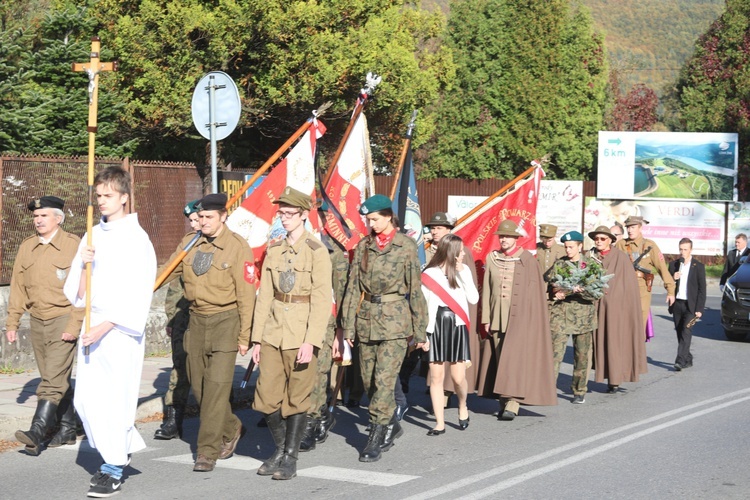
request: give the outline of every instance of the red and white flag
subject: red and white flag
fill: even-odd
[[[353,249],[360,240],[367,235],[369,231],[364,217],[359,214],[359,209],[366,196],[373,191],[373,173],[367,122],[363,112],[358,117],[326,186],[326,194],[335,206],[343,221],[339,220],[332,210],[328,210],[325,228],[329,235],[335,239],[347,250]],[[348,227],[349,235],[343,227],[342,221]]]
[[[282,192],[286,186],[290,186],[304,193],[309,193],[315,202],[315,163],[316,141],[327,131],[322,122],[314,119],[310,127],[285,158],[275,166],[262,182],[227,219],[227,227],[247,240],[253,252],[254,264],[253,269],[245,269],[248,281],[257,282],[261,262],[268,243],[285,236],[285,232],[277,220],[276,213],[278,206],[272,203]],[[317,217],[312,214],[309,222],[317,228]]]
[[[525,178],[516,180],[515,184],[511,190],[493,199],[478,211],[457,224],[453,231],[464,240],[464,244],[471,249],[475,262],[485,263],[487,255],[492,251],[500,248],[498,236],[493,234],[503,220],[510,219],[518,224],[518,232],[522,234],[516,244],[528,250],[536,249],[536,211],[541,177],[545,176],[542,168],[538,167]]]

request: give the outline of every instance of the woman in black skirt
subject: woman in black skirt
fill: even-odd
[[[470,327],[468,305],[477,303],[479,296],[469,268],[462,263],[465,257],[463,240],[455,235],[449,234],[440,239],[437,251],[422,274],[422,289],[428,304],[429,320],[427,331],[427,342],[422,348],[429,353],[429,362],[430,392],[436,424],[427,434],[431,436],[441,435],[445,432],[443,383],[446,366],[448,366],[458,399],[459,415],[459,426],[462,431],[469,426],[469,417],[467,405],[467,384],[465,375],[467,365],[470,361],[469,339],[468,334]]]

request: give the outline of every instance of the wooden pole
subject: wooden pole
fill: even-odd
[[[532,164],[528,169],[514,179],[508,184],[504,186],[470,211],[458,220],[455,225],[456,227],[484,208],[488,204],[492,202],[495,198],[504,194],[507,192],[519,182],[529,176],[529,174],[533,173],[536,168],[540,168],[536,164]]]
[[[185,257],[192,247],[196,244],[202,234],[199,230],[194,236],[177,256],[164,270],[160,276],[157,279],[154,285],[154,291],[158,290],[166,279]]]
[[[292,146],[292,144],[308,130],[312,124],[314,119],[319,118],[324,115],[327,109],[331,106],[331,102],[326,102],[313,112],[313,116],[307,119],[307,121],[281,146],[255,173],[228,201],[226,207],[228,211],[239,199],[257,180],[262,175]]]
[[[117,71],[117,62],[100,63],[100,38],[92,37],[89,63],[73,63],[73,71],[80,72],[85,70],[89,79],[88,93],[89,99],[88,130],[88,174],[87,185],[88,189],[87,222],[87,246],[92,246],[93,211],[94,189],[95,138],[97,130],[98,95],[99,73],[103,71]],[[89,332],[91,325],[91,291],[92,269],[91,263],[86,263],[85,332]],[[89,354],[89,347],[85,346],[84,351],[85,356]]]
[[[393,201],[403,169],[405,161],[412,138],[416,119],[418,111],[417,110],[413,110],[412,116],[408,127],[397,170],[395,174],[390,195],[390,199]]]

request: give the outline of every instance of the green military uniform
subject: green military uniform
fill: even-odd
[[[84,314],[83,308],[74,308],[63,293],[63,287],[80,242],[78,237],[59,228],[49,243],[43,244],[37,235],[26,238],[19,247],[12,274],[7,312],[6,330],[17,331],[22,314],[28,311],[30,315],[31,341],[41,378],[36,393],[38,398],[59,405],[69,389],[76,343],[63,341],[61,335],[67,333],[75,337],[79,337]]]
[[[328,239],[329,254],[332,266],[332,282],[337,314],[330,317],[324,342],[318,352],[318,377],[311,394],[311,407],[308,413],[312,418],[321,418],[327,402],[328,375],[332,365],[332,346],[336,332],[336,328],[340,326],[341,314],[341,307],[348,278],[349,264],[348,256],[334,240],[325,235],[322,237]]]
[[[539,264],[542,274],[546,273],[554,264],[558,260],[564,258],[566,255],[564,246],[558,243],[554,243],[549,249],[542,243],[537,243],[536,249],[536,258]]]
[[[367,237],[357,245],[351,267],[350,278],[343,304],[344,330],[346,339],[358,338],[362,378],[370,400],[369,411],[371,424],[386,425],[390,422],[396,407],[393,390],[407,347],[407,339],[413,336],[415,344],[424,342],[426,337],[427,317],[427,304],[421,291],[420,266],[415,241],[398,232],[381,251],[374,237]]]
[[[306,365],[296,365],[297,351],[303,343],[310,343],[319,350],[326,342],[326,330],[331,313],[332,305],[331,261],[326,247],[313,235],[306,230],[292,246],[285,239],[271,245],[268,249],[263,265],[260,290],[255,311],[252,343],[261,345],[260,373],[255,392],[254,409],[268,415],[280,410],[283,418],[307,412],[310,407],[310,394],[316,379],[317,359],[315,352],[311,362]],[[285,284],[284,276],[291,271],[294,277],[291,289]]]
[[[574,395],[584,396],[587,391],[587,385],[589,373],[591,366],[593,333],[597,328],[596,299],[590,296],[585,293],[570,293],[562,300],[554,300],[550,307],[550,329],[552,337],[555,379],[558,377],[560,365],[564,357],[568,339],[572,334],[574,349],[574,367],[571,387]],[[559,267],[567,266],[566,262],[571,262],[567,256],[556,262],[545,275],[545,280],[552,285],[552,295],[554,299],[554,278]],[[591,262],[590,258],[581,255],[577,263],[579,267],[587,265]]]
[[[218,458],[221,445],[235,438],[241,427],[241,421],[232,413],[229,400],[233,379],[238,345],[249,345],[252,316],[255,300],[255,287],[246,269],[252,265],[252,253],[247,242],[225,226],[215,238],[201,236],[198,241],[168,277],[167,282],[182,276],[185,288],[185,297],[190,303],[190,316],[188,329],[184,339],[184,346],[187,353],[187,372],[193,392],[200,405],[200,426],[198,434],[197,453],[213,460]],[[168,261],[172,262],[193,237],[195,233],[188,233]]]
[[[640,236],[634,240],[628,239],[623,239],[617,242],[615,247],[629,255],[631,262],[635,262],[642,254],[643,256],[638,263],[639,267],[649,271],[651,274],[655,268],[662,279],[666,290],[669,296],[675,296],[676,291],[674,280],[669,272],[668,267],[658,245],[653,241]],[[638,278],[639,290],[641,301],[643,325],[647,324],[651,301],[651,295],[650,286],[647,286],[646,278],[649,277],[648,273],[633,269]]]

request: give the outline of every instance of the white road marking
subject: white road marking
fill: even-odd
[[[255,471],[262,463],[261,461],[248,457],[235,455],[227,460],[217,460],[216,467],[248,471]],[[192,454],[165,457],[157,458],[152,460],[189,465],[193,465],[195,461],[195,456]]]
[[[75,444],[71,445],[65,445],[58,447],[45,449],[51,451],[55,450],[72,451],[79,451],[83,453],[99,453],[95,448],[91,447],[89,441],[86,439],[78,439]],[[160,448],[148,447],[147,448],[140,450],[133,455],[135,457],[141,453],[156,451],[156,450]]]
[[[643,420],[629,424],[565,445],[552,449],[534,456],[482,472],[451,483],[451,484],[425,491],[407,498],[406,500],[425,500],[457,490],[469,487],[476,483],[505,473],[555,456],[590,444],[617,434],[676,415],[682,415],[696,408],[709,405],[750,393],[750,388],[748,388],[671,410]],[[613,447],[662,429],[750,399],[750,395],[704,410],[689,415],[670,422],[653,427],[580,454],[582,460],[588,457],[590,452],[600,453]],[[496,492],[495,488],[516,480],[513,478],[481,491],[486,492],[491,489]],[[562,467],[579,460],[569,461],[579,456],[574,456],[557,463]],[[535,474],[537,470],[518,476],[523,481],[540,474],[524,477],[530,474]],[[556,467],[556,463],[547,467]]]
[[[387,487],[399,484],[419,478],[421,476],[416,476],[368,471],[356,469],[343,468],[327,466],[317,466],[297,471],[298,476],[315,478],[319,479],[334,480],[376,486],[380,486]]]

